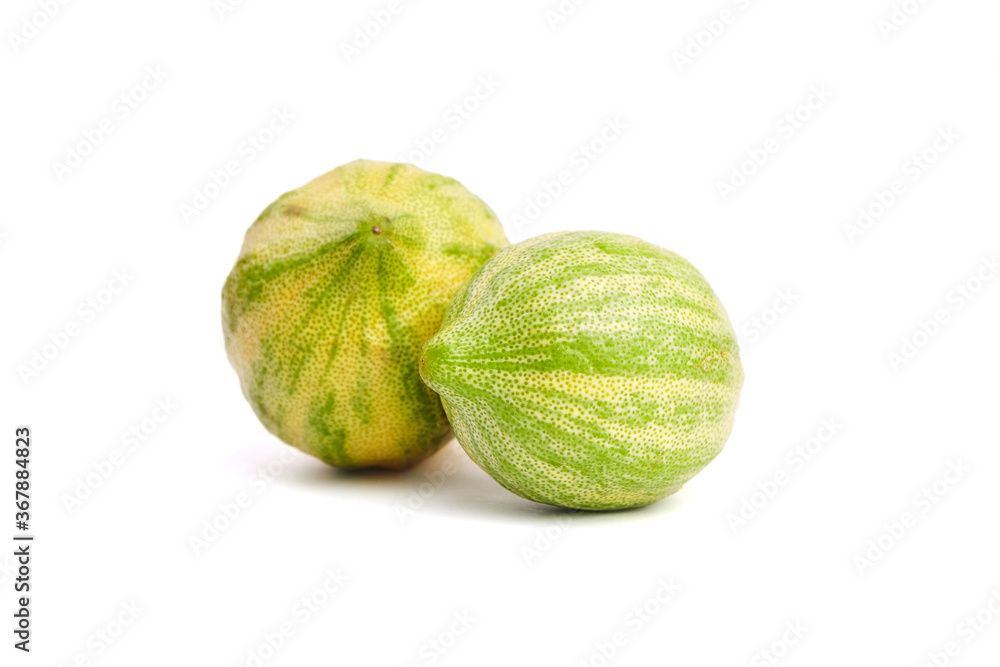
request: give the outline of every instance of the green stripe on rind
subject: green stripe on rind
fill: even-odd
[[[675,492],[718,454],[730,434],[743,378],[735,335],[724,309],[701,274],[680,256],[629,236],[594,232],[548,234],[507,249],[485,264],[455,296],[440,331],[425,345],[421,372],[426,382],[439,393],[460,443],[472,458],[506,488],[527,498],[549,504],[595,510],[642,506]]]
[[[454,292],[485,261],[508,243],[493,211],[456,181],[406,165],[359,161],[337,169],[282,197],[267,208],[248,231],[240,257],[223,288],[223,326],[229,359],[239,375],[243,392],[266,427],[285,441],[333,465],[348,468],[376,466],[402,469],[427,457],[447,441],[451,431],[438,397],[420,380],[417,368],[421,346],[438,328]]]

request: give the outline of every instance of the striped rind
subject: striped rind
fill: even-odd
[[[241,253],[223,289],[223,325],[227,353],[246,397],[263,424],[282,440],[334,466],[346,468],[376,467],[403,468],[425,459],[447,441],[451,431],[438,397],[419,378],[417,367],[421,346],[439,327],[451,297],[469,276],[508,242],[494,212],[455,180],[403,164],[357,161],[334,170],[274,201],[248,230]]]
[[[508,248],[486,263],[454,297],[440,331],[424,346],[420,375],[440,396],[459,442],[474,461],[508,489],[531,500],[560,506],[598,510],[647,505],[676,491],[719,454],[731,432],[743,378],[736,337],[725,310],[704,277],[681,256],[631,236],[599,232],[574,232],[543,235]]]

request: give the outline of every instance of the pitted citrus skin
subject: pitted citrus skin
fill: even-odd
[[[403,164],[357,161],[331,171],[272,203],[248,230],[239,258],[224,286],[221,302],[226,349],[244,394],[263,424],[280,439],[334,466],[345,468],[382,467],[400,469],[416,464],[439,449],[450,437],[450,428],[438,397],[420,381],[417,368],[421,346],[439,327],[450,299],[468,277],[508,242],[493,210],[455,180]]]
[[[701,274],[682,257],[631,236],[599,232],[574,232],[543,235],[508,248],[486,263],[455,296],[440,331],[424,346],[421,368],[422,379],[440,395],[459,442],[474,461],[509,490],[533,501],[594,511],[644,506],[675,492],[719,454],[731,432],[743,378],[736,337],[723,306]]]

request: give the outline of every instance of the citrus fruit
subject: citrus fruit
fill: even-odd
[[[405,468],[434,453],[451,435],[439,398],[420,380],[417,368],[421,346],[439,327],[451,297],[471,274],[508,242],[493,210],[455,180],[403,164],[357,161],[334,170],[275,200],[248,229],[240,255],[223,288],[223,327],[227,352],[244,394],[262,423],[282,440],[334,466]]]
[[[599,232],[575,232],[544,235],[507,248],[486,263],[456,294],[441,328],[422,349],[421,376],[440,395],[458,441],[474,461],[507,489],[528,499],[559,506],[594,510],[617,509],[646,505],[675,492],[719,454],[731,432],[743,378],[736,337],[725,310],[704,277],[681,256],[632,236]]]

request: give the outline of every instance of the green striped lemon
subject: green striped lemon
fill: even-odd
[[[424,345],[420,369],[424,381],[439,394],[459,442],[474,461],[511,492],[541,503],[591,510],[619,509],[646,505],[675,492],[719,454],[732,429],[743,377],[735,334],[723,306],[701,274],[681,256],[634,237],[614,233],[578,232],[544,235],[507,248],[486,263],[456,294],[440,331]]]
[[[248,230],[239,258],[223,288],[223,327],[227,352],[244,394],[263,424],[282,440],[334,466],[404,468],[429,456],[450,438],[450,429],[438,397],[419,380],[418,363],[421,347],[439,327],[450,299],[475,270],[508,243],[494,211],[455,180],[403,164],[357,161],[334,170],[271,203]]]

